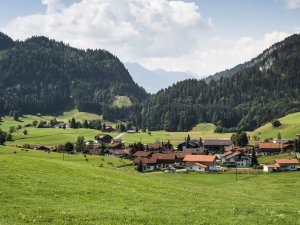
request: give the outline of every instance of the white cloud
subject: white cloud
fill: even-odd
[[[265,34],[263,37],[255,39],[255,38],[246,36],[235,39],[228,40],[220,37],[213,37],[210,46],[218,46],[207,51],[201,51],[200,49],[196,49],[193,53],[182,56],[178,58],[170,58],[166,57],[160,58],[151,58],[140,62],[149,69],[153,69],[161,67],[171,70],[184,71],[191,71],[198,74],[200,78],[206,75],[210,75],[223,70],[231,68],[241,63],[248,61],[257,56],[272,45],[284,39],[290,35],[284,32],[275,32]]]
[[[211,18],[203,18],[196,3],[187,3],[183,1],[157,0],[82,0],[67,7],[59,0],[41,0],[47,7],[47,11],[43,14],[38,14],[16,18],[5,27],[0,29],[15,39],[24,39],[36,35],[44,35],[57,40],[66,42],[76,47],[83,48],[99,48],[106,49],[119,57],[123,62],[137,62],[151,69],[162,68],[171,71],[189,71],[202,75],[208,75],[234,66],[255,57],[265,49],[288,36],[287,33],[274,31],[259,38],[255,38],[246,36],[233,39],[225,39],[221,37],[208,37],[207,33],[212,30],[216,31]]]
[[[300,0],[284,0],[287,8],[289,9],[293,9],[300,8]]]
[[[3,30],[14,38],[24,39],[33,35],[44,35],[58,40],[62,40],[80,48],[103,48],[108,50],[119,56],[123,59],[129,60],[133,58],[160,56],[176,57],[187,53],[193,51],[198,42],[197,41],[203,30],[212,27],[211,19],[204,19],[199,12],[198,6],[194,3],[188,3],[181,1],[155,0],[83,0],[68,7],[65,7],[61,0],[42,0],[43,4],[47,5],[47,12],[44,14],[39,14],[23,17],[19,17],[6,26]]]

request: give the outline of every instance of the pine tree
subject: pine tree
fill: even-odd
[[[281,138],[281,133],[279,132],[277,136],[277,139],[280,140],[281,140],[282,136]]]

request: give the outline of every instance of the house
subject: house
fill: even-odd
[[[218,153],[222,153],[225,149],[225,148],[230,146],[231,145],[231,141],[228,139],[205,139],[204,141],[203,139],[203,144],[204,148],[208,150],[209,153],[214,153],[212,154]]]
[[[153,153],[154,152],[149,151],[138,151],[132,155],[135,157],[142,157],[140,158],[151,157]]]
[[[274,162],[274,164],[270,165],[264,165],[263,170],[265,172],[285,171],[296,171],[298,166],[300,165],[299,161],[296,159],[275,159]]]
[[[86,153],[92,155],[104,155],[105,149],[104,149],[100,146],[94,146],[90,145],[86,147]]]
[[[177,167],[181,167],[186,165],[185,161],[183,161],[185,157],[185,156],[190,155],[192,155],[192,153],[188,152],[176,152],[175,155],[175,166]]]
[[[165,168],[170,169],[175,167],[175,163],[176,157],[175,153],[164,154],[162,153],[154,153],[151,158],[156,158],[157,160],[156,167],[159,169],[163,169]]]
[[[110,132],[115,132],[115,130],[112,126],[108,125],[106,125],[105,128],[105,132],[112,133]]]
[[[215,171],[216,169],[216,163],[217,157],[213,155],[186,155],[183,161],[186,162],[186,167],[187,171],[199,171],[203,172],[208,171]]]
[[[105,134],[100,134],[96,136],[95,135],[95,139],[99,144],[99,142],[110,143],[113,138],[112,137],[112,136]]]
[[[124,158],[128,156],[127,152],[121,149],[117,149],[119,150],[109,150],[105,152],[105,156],[115,157],[120,158]]]
[[[138,157],[140,158],[135,158],[133,162],[136,167],[136,168],[138,171],[140,166],[141,172],[150,172],[156,170],[157,158],[152,157],[150,158],[142,158]]]
[[[179,144],[178,143],[177,149],[180,151],[184,151],[185,149],[194,148],[198,148],[200,147],[199,142],[198,140],[189,140],[191,141],[186,141]]]
[[[263,143],[259,143],[256,147],[256,154],[259,156],[269,156],[278,154],[289,151],[290,150],[293,148],[293,145],[289,143],[277,143],[265,142]]]
[[[251,156],[247,154],[243,151],[227,151],[227,152],[222,155],[221,155],[220,159],[221,159],[222,164],[229,166],[243,167],[247,167],[251,166]]]

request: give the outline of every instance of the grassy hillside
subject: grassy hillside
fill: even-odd
[[[282,125],[278,128],[274,128],[271,123],[269,123],[257,129],[249,134],[253,137],[254,135],[259,136],[262,140],[268,138],[273,137],[271,138],[277,139],[277,136],[280,131],[283,140],[284,139],[293,139],[297,136],[296,135],[300,133],[300,112],[292,114],[290,114],[282,118],[278,118]]]
[[[202,139],[209,138],[230,138],[231,134],[232,133],[227,133],[219,134],[211,132],[206,131],[204,132],[199,131],[183,132],[176,132],[156,131],[152,131],[151,134],[146,133],[126,134],[123,135],[122,139],[129,142],[137,142],[139,141],[145,143],[155,143],[163,141],[167,142],[169,139],[172,144],[177,144],[184,141],[184,140],[189,134],[191,139],[195,139],[199,140],[200,136]]]
[[[299,192],[300,180],[300,173],[248,174],[240,174],[237,182],[234,174],[164,174],[140,174],[125,168],[118,169],[108,164],[108,160],[112,160],[114,164],[122,163],[117,159],[108,158],[94,157],[87,162],[80,156],[67,155],[63,162],[60,154],[32,151],[26,152],[18,150],[14,153],[15,149],[6,147],[0,147],[0,169],[5,172],[0,173],[0,224],[156,224],[228,224],[232,225],[243,224],[280,224],[295,225],[300,223],[300,218],[298,209],[300,198]],[[101,162],[105,167],[98,167]]]
[[[32,145],[40,144],[48,146],[54,146],[59,144],[63,144],[69,141],[71,142],[75,142],[78,136],[84,136],[86,140],[93,140],[96,135],[103,132],[97,130],[89,129],[50,129],[26,128],[27,131],[28,131],[28,135],[23,135],[23,131],[25,128],[19,129],[19,131],[12,133],[14,141],[5,143],[8,145],[13,145],[34,144]],[[22,118],[21,116],[19,121],[15,121],[12,117],[3,117],[0,126],[1,130],[8,131],[11,126],[15,126],[21,125],[22,127],[27,124],[32,124],[33,121],[48,121],[54,118],[58,120],[66,122],[73,117],[78,121],[90,120],[97,119],[101,119],[101,116],[95,114],[80,112],[77,110],[72,110],[67,112],[62,115],[57,117],[49,116],[42,116],[40,117],[32,115],[24,115]],[[114,137],[119,134],[110,134]],[[114,125],[114,123],[109,122],[108,124]]]

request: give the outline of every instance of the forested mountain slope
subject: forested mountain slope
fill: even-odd
[[[102,50],[81,50],[73,48],[61,42],[57,42],[44,37],[33,37],[24,41],[14,41],[2,33],[0,33],[0,114],[8,114],[11,110],[15,110],[21,113],[33,114],[38,113],[51,113],[65,110],[67,106],[76,106],[80,111],[93,112],[101,114],[108,119],[115,119],[125,117],[132,113],[134,108],[147,98],[147,94],[144,89],[139,87],[132,79],[130,75],[118,58],[106,51]],[[118,108],[113,106],[117,96],[127,96],[134,105],[128,108]]]
[[[290,113],[300,111],[300,35],[294,35],[273,46],[258,57],[247,64],[248,66],[242,69],[238,72],[228,77],[206,82],[206,80],[187,80],[176,84],[166,89],[162,90],[148,99],[140,116],[136,118],[136,124],[154,130],[158,130],[163,129],[171,131],[179,131],[190,130],[192,127],[200,122],[211,122],[219,126],[218,131],[235,130],[252,130],[273,119],[284,116]]]

